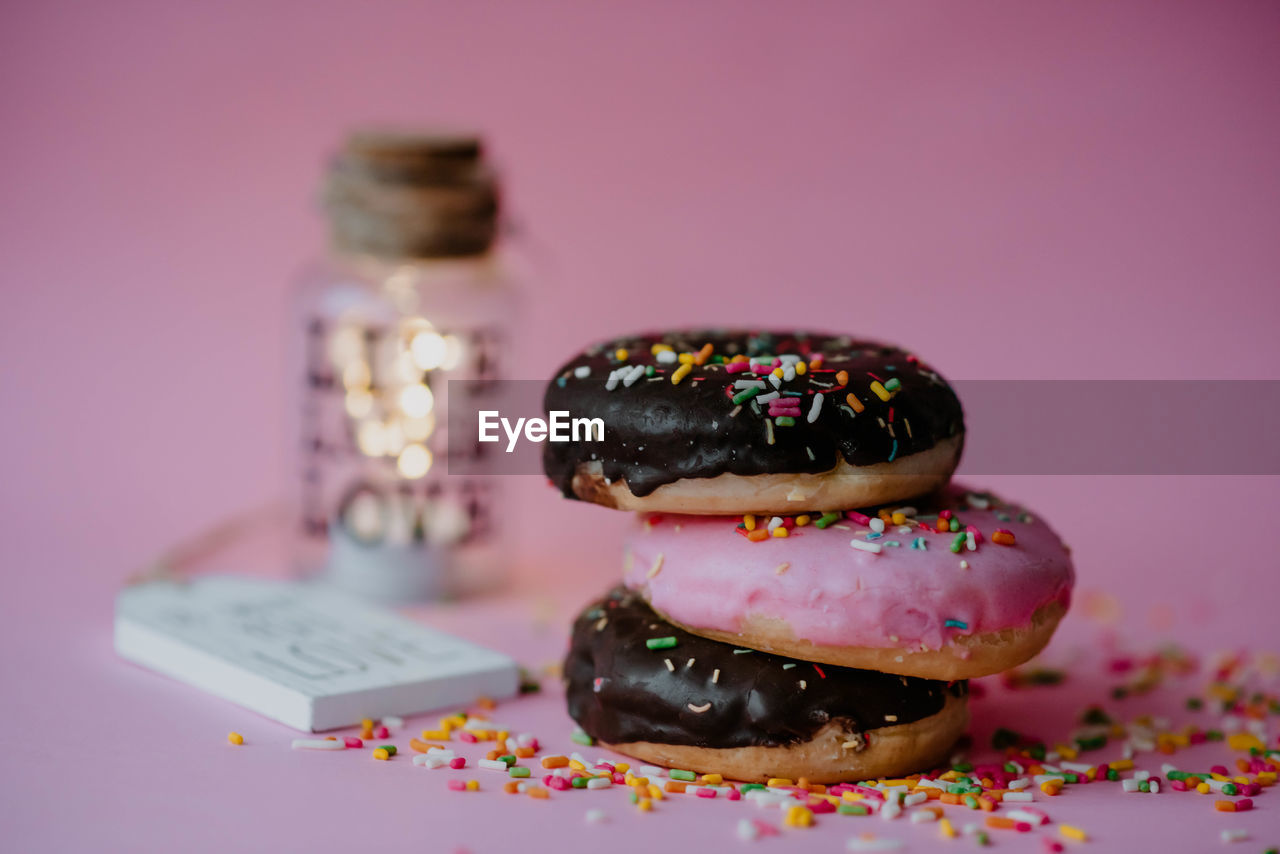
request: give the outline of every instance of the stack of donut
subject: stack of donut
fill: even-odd
[[[545,472],[566,496],[637,514],[627,545],[622,583],[585,608],[575,623],[565,669],[569,712],[587,734],[613,749],[651,763],[750,781],[803,777],[817,784],[902,775],[940,764],[968,724],[967,680],[1020,665],[1044,647],[1069,603],[1074,574],[1067,548],[1042,520],[992,494],[950,483],[965,440],[962,408],[952,388],[935,370],[902,349],[843,336],[761,331],[689,330],[621,338],[592,347],[569,361],[547,387],[546,408],[604,421],[604,440],[547,444]]]

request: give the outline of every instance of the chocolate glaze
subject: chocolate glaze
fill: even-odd
[[[692,635],[660,619],[640,597],[620,587],[586,609],[576,620],[565,668],[569,713],[590,736],[615,745],[639,741],[716,748],[787,745],[807,741],[832,720],[861,735],[881,727],[921,720],[942,710],[948,696],[965,697],[968,682],[949,683],[805,662],[758,651],[734,652],[741,648]],[[675,636],[677,645],[669,649],[649,650],[646,639]]]
[[[545,443],[544,470],[567,497],[573,497],[572,480],[579,465],[598,460],[608,481],[624,478],[633,495],[647,496],[660,486],[684,478],[714,477],[721,474],[818,473],[833,469],[841,456],[855,467],[883,462],[928,450],[943,439],[963,434],[963,412],[955,393],[939,375],[899,348],[827,334],[699,330],[622,337],[590,348],[565,364],[550,383],[544,398],[545,409],[570,411],[572,417],[603,418],[605,428],[604,442]],[[823,366],[782,384],[781,392],[798,392],[802,414],[793,426],[774,426],[774,444],[767,443],[768,407],[748,402],[733,416],[732,388],[736,380],[766,378],[751,372],[728,373],[722,364],[696,365],[678,386],[670,381],[675,364],[660,364],[650,349],[656,343],[668,344],[677,352],[696,352],[710,342],[714,357],[823,354]],[[655,374],[609,392],[605,386],[612,370],[627,365],[654,366]],[[902,386],[887,403],[871,392],[871,373],[885,382],[897,377]],[[817,392],[825,395],[818,419],[810,424],[806,418]],[[865,409],[859,414],[845,401],[847,393],[855,394]],[[837,371],[848,372],[848,387],[836,384]],[[590,376],[577,378],[574,370],[589,366]],[[629,352],[625,362],[615,358],[619,347]]]

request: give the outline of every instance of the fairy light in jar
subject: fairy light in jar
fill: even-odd
[[[414,336],[410,345],[410,350],[414,364],[423,371],[429,371],[444,367],[447,359],[451,355],[449,341],[443,336],[432,330],[421,332]]]
[[[348,500],[343,517],[343,522],[356,538],[364,542],[375,542],[385,535],[386,522],[379,499],[373,492],[366,490],[359,490]]]
[[[406,443],[406,438],[402,427],[398,419],[390,419],[385,424],[385,432],[386,444],[384,453],[389,456],[398,456],[404,450]]]
[[[457,336],[451,335],[444,336],[445,352],[440,368],[445,371],[455,371],[463,361],[466,355],[466,349],[464,344]]]
[[[387,432],[383,425],[380,421],[370,419],[361,421],[357,427],[356,436],[357,445],[361,453],[368,457],[381,457],[387,453]]]
[[[405,436],[409,441],[421,442],[426,441],[434,431],[435,417],[429,414],[421,418],[405,418],[402,423],[402,428]]]
[[[345,410],[350,417],[358,421],[369,416],[373,409],[374,399],[372,393],[365,389],[352,389],[347,392],[345,398]]]
[[[331,362],[335,367],[341,369],[347,365],[362,358],[364,349],[364,337],[363,330],[357,325],[343,325],[333,332],[328,341],[328,355]]]
[[[418,479],[424,477],[430,469],[433,461],[432,453],[422,444],[413,443],[404,447],[397,458],[397,468],[404,477],[411,479]]]
[[[362,360],[358,359],[346,364],[342,369],[342,383],[349,390],[366,390],[370,387],[371,376],[368,364]]]
[[[404,415],[413,419],[422,419],[431,414],[434,407],[434,396],[429,387],[423,384],[412,384],[404,387],[399,394],[399,406]]]
[[[303,529],[312,537],[303,547],[322,546],[302,562],[319,567],[340,586],[386,599],[422,598],[442,591],[444,576],[494,579],[494,568],[503,565],[495,533],[503,514],[495,503],[503,485],[491,478],[449,473],[435,461],[443,454],[464,456],[472,451],[448,447],[448,382],[469,381],[468,401],[501,376],[506,341],[520,316],[516,282],[530,268],[498,238],[499,198],[496,180],[477,137],[359,133],[352,136],[328,169],[323,197],[331,229],[330,253],[303,281],[301,329],[305,330],[301,497]]]

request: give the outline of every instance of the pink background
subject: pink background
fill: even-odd
[[[731,322],[828,326],[909,344],[953,378],[1278,378],[1280,170],[1280,5],[1264,3],[359,3],[288,3],[6,3],[0,13],[0,426],[0,628],[12,761],[48,785],[24,790],[8,772],[0,815],[31,806],[20,792],[63,792],[30,736],[69,736],[78,754],[102,738],[144,743],[164,705],[144,706],[138,691],[153,678],[118,666],[108,652],[111,596],[123,578],[166,546],[284,491],[287,282],[323,240],[312,202],[322,161],[349,125],[365,120],[438,121],[483,127],[503,168],[512,209],[548,263],[529,315],[523,362],[529,377],[545,376],[576,342],[642,327]],[[1109,590],[1135,634],[1238,644],[1269,642],[1280,583],[1274,549],[1278,478],[1022,478],[992,484],[1041,510],[1075,547],[1081,591]],[[535,478],[521,479],[513,515],[523,541],[516,582],[530,588],[556,575],[581,580],[579,600],[607,584],[615,572],[621,517],[558,500]],[[129,781],[148,780],[153,767],[125,762]],[[106,773],[97,763],[72,773],[77,785]]]

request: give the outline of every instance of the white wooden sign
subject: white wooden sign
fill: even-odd
[[[303,731],[320,731],[356,724],[362,719],[404,715],[469,704],[482,695],[499,700],[517,693],[519,678],[517,664],[508,657],[399,616],[312,585],[233,576],[202,576],[188,582],[157,581],[125,588],[116,598],[115,647],[120,656]]]

